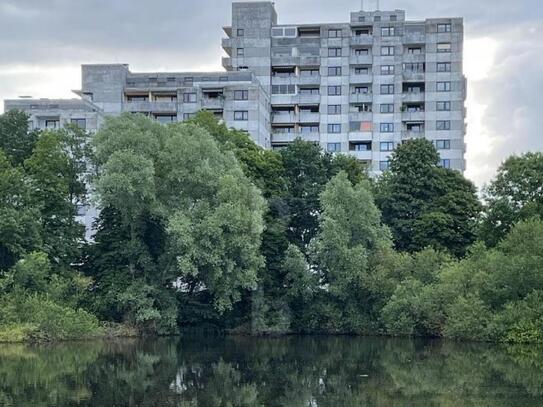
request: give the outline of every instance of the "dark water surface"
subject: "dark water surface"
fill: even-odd
[[[340,337],[293,337],[273,338],[193,337],[68,343],[43,346],[0,345],[0,406],[177,406],[181,407],[214,406],[543,406],[543,349],[533,346],[497,346],[485,344],[464,344],[435,341]]]

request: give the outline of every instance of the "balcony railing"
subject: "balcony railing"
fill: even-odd
[[[425,98],[425,93],[423,92],[404,92],[402,95],[402,100],[405,102],[424,102]]]
[[[272,114],[272,123],[277,124],[279,124],[294,123],[298,121],[298,116],[297,114],[293,112],[289,113],[288,112],[282,113],[275,112],[273,113]]]
[[[373,98],[373,94],[371,93],[351,93],[349,97],[349,102],[352,103],[371,103]]]
[[[425,79],[425,73],[421,71],[404,70],[403,73],[403,79],[409,81],[413,80],[414,81],[424,81]]]
[[[204,97],[201,99],[201,103],[202,107],[212,109],[219,109],[224,107],[224,97],[208,98],[210,97]]]
[[[403,111],[402,114],[402,120],[407,121],[423,121],[425,118],[425,112],[423,111],[415,111],[411,112],[407,111]]]
[[[165,113],[173,113],[177,112],[177,101],[171,101],[167,102],[165,101],[125,101],[123,104],[123,112],[142,112]]]
[[[373,60],[373,58],[371,54],[369,55],[351,55],[349,61],[351,65],[364,65],[372,64]]]
[[[402,139],[425,138],[424,137],[424,129],[420,130],[416,130],[418,131],[412,130],[402,130],[401,135]]]
[[[361,35],[355,35],[351,37],[351,45],[372,45],[373,43],[373,36],[369,34],[365,34]]]
[[[302,123],[316,123],[320,121],[320,113],[316,112],[301,112],[299,115],[299,121]]]

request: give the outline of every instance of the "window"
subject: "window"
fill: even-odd
[[[238,28],[237,31],[237,37],[243,37],[244,35],[244,29],[240,28]]]
[[[380,161],[379,165],[379,169],[380,171],[384,171],[388,170],[390,166],[390,162],[388,160],[386,161]]]
[[[334,152],[341,151],[341,143],[327,143],[327,151],[330,152]]]
[[[368,94],[369,92],[369,87],[367,86],[355,86],[353,90],[353,94]]]
[[[237,54],[235,54],[239,57],[240,56],[244,56],[244,48],[237,48]]]
[[[196,113],[183,113],[183,120],[187,120],[192,118],[195,117]]]
[[[318,133],[319,131],[319,125],[301,125],[300,128],[300,132],[305,134],[308,133]]]
[[[86,128],[86,119],[82,118],[72,118],[71,121],[71,123],[75,125],[81,129],[85,130]]]
[[[372,112],[372,105],[367,103],[361,103],[363,104],[355,105],[354,107],[355,111],[360,112]]]
[[[135,102],[139,102],[148,101],[149,99],[148,95],[147,94],[145,95],[126,95],[126,100],[128,101]]]
[[[389,133],[394,132],[394,124],[392,123],[380,123],[380,132],[383,133]]]
[[[381,20],[381,16],[374,16],[374,22],[380,22]]]
[[[380,93],[383,94],[394,94],[394,85],[392,84],[383,84],[385,85],[380,85]]]
[[[450,168],[450,159],[441,159],[439,165],[444,168]]]
[[[439,120],[437,121],[436,122],[436,130],[450,130],[451,126],[451,122],[448,120]]]
[[[365,55],[369,55],[369,49],[365,48],[358,48],[354,49],[354,55],[358,56]]]
[[[436,86],[437,92],[450,92],[451,90],[451,82],[437,82]]]
[[[248,119],[248,111],[234,111],[234,120],[237,121],[247,121]]]
[[[317,69],[301,69],[300,72],[300,76],[306,77],[309,76],[318,76],[319,74],[319,70]]]
[[[296,86],[294,85],[272,85],[272,94],[295,94],[296,92]],[[236,95],[234,100],[247,100],[247,98],[245,99],[236,99]]]
[[[437,72],[450,72],[451,70],[451,63],[449,62],[440,62],[442,63],[437,63]]]
[[[328,76],[341,76],[342,74],[342,72],[341,67],[328,67]]]
[[[422,48],[420,47],[410,47],[407,49],[407,53],[410,54],[417,55],[422,53]]]
[[[317,95],[320,93],[318,87],[313,87],[315,88],[301,88],[299,89],[299,93],[302,95]]]
[[[395,27],[382,27],[381,30],[381,34],[383,37],[387,37],[394,36],[395,34]]]
[[[403,66],[404,71],[409,72],[416,72],[421,73],[425,72],[425,63],[419,63],[404,63]]]
[[[380,113],[393,113],[394,111],[394,104],[381,104],[380,107]]]
[[[177,115],[155,115],[155,119],[159,122],[163,124],[172,123],[177,121]]]
[[[446,149],[446,150],[450,149],[450,140],[436,140],[435,143],[437,149],[441,149],[442,150]]]
[[[436,102],[436,110],[439,111],[450,111],[451,109],[451,102],[449,101],[440,101]]]
[[[341,55],[341,48],[328,48],[328,56],[331,57],[340,57]]]
[[[437,52],[440,53],[450,53],[451,51],[451,43],[438,43],[437,46]]]
[[[380,142],[380,151],[393,151],[394,149],[394,142]]]
[[[367,67],[355,67],[354,70],[355,75],[362,75],[369,74],[369,68]]]
[[[341,30],[339,29],[329,29],[328,32],[328,37],[331,38],[337,38],[341,37]]]
[[[371,142],[363,142],[359,143],[350,143],[350,150],[353,151],[371,151]]]
[[[196,93],[184,93],[183,96],[183,102],[186,103],[196,103],[197,96]]]
[[[437,29],[438,33],[447,33],[451,32],[451,24],[449,23],[445,23],[447,24],[439,24],[437,25]]]
[[[330,115],[334,115],[341,114],[341,105],[328,105],[327,109],[327,113]]]
[[[328,123],[327,128],[328,133],[341,133],[341,124],[329,124]]]
[[[275,133],[287,134],[294,133],[294,127],[275,127],[271,130]]]
[[[394,47],[392,46],[382,46],[381,49],[381,55],[383,56],[394,55]]]
[[[60,126],[60,121],[57,119],[52,119],[48,120],[45,120],[45,128],[48,129],[58,129]]]
[[[394,65],[381,65],[380,71],[381,69],[381,75],[393,75],[394,73]]]
[[[365,16],[359,16],[358,18],[358,22],[364,22],[366,21]]]
[[[248,100],[248,90],[235,90],[234,93],[234,100]]]
[[[328,90],[327,94],[330,96],[339,95],[341,95],[341,86],[337,85],[335,86],[328,86],[327,90]]]
[[[184,77],[183,80],[184,84],[187,85],[192,85],[193,83],[193,77]]]
[[[397,21],[397,15],[390,15],[390,21],[394,21],[393,22]]]

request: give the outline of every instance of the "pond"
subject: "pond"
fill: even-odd
[[[0,406],[177,406],[181,407],[216,406],[543,406],[543,349],[535,346],[505,346],[437,341],[355,337],[301,337],[263,338],[207,336],[186,336],[170,338],[97,341],[48,345],[0,345]]]

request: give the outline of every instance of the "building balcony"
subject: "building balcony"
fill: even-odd
[[[271,97],[271,104],[274,105],[293,105],[298,103],[298,95],[296,94],[272,94]]]
[[[425,79],[425,73],[423,72],[413,71],[409,70],[405,70],[402,74],[403,76],[403,80],[408,81],[412,81],[423,82]]]
[[[351,55],[349,61],[350,65],[368,65],[373,63],[373,56],[371,55]]]
[[[300,59],[299,57],[295,56],[272,56],[271,61],[271,65],[274,66],[294,66],[299,65]]]
[[[167,102],[165,101],[161,102],[155,101],[127,101],[123,103],[123,112],[141,112],[164,113],[176,113],[178,109],[177,108],[177,101],[171,101]]]
[[[371,83],[373,80],[373,75],[371,74],[351,74],[349,79],[351,84],[358,83]]]
[[[403,102],[424,102],[425,98],[425,93],[423,92],[409,92],[405,93],[402,93],[402,98]]]
[[[373,43],[373,36],[369,34],[366,34],[362,35],[355,35],[351,37],[351,45],[372,45]]]
[[[303,104],[316,104],[320,103],[321,98],[320,94],[299,94],[298,97],[298,103]]]
[[[302,123],[319,123],[320,121],[320,113],[316,112],[301,112],[299,115],[299,121]]]
[[[402,130],[401,135],[402,139],[413,139],[424,138],[424,131]]]
[[[292,112],[293,113],[283,112],[279,113],[275,112],[277,113],[272,113],[272,123],[275,124],[292,124],[298,122],[299,117],[296,113]]]
[[[299,83],[299,79],[300,78],[295,75],[291,75],[293,76],[272,76],[271,81],[272,85],[295,85]]]
[[[423,63],[426,61],[426,57],[424,52],[420,53],[422,54],[411,54],[405,53],[403,56],[403,62],[406,63]]]
[[[373,94],[371,93],[351,93],[349,96],[349,102],[352,103],[371,103],[373,99]]]
[[[272,143],[285,142],[292,142],[298,135],[299,134],[294,132],[288,133],[276,132],[272,132],[271,137],[271,141]]]
[[[360,160],[371,160],[372,158],[372,151],[370,150],[351,150],[350,149],[349,154]]]
[[[222,64],[223,68],[229,71],[233,69],[232,64],[232,58],[228,57],[222,57]]]
[[[413,112],[403,111],[402,114],[402,120],[405,121],[424,121],[425,119],[425,112],[423,111]]]
[[[353,132],[349,132],[348,139],[349,137],[349,141],[372,141],[373,137],[371,132],[370,131],[366,132],[359,131],[355,131]]]
[[[304,66],[320,66],[321,62],[319,56],[315,56],[303,55],[299,57],[299,65],[303,67]]]
[[[423,44],[426,42],[426,38],[425,34],[419,33],[406,33],[403,37],[403,44]]]
[[[203,97],[201,100],[201,104],[202,108],[209,109],[223,109],[224,107],[224,97],[219,97],[213,98]]]
[[[223,49],[229,54],[231,53],[231,50],[233,46],[233,43],[232,38],[222,38],[221,43]]]
[[[298,83],[302,85],[320,85],[321,80],[321,76],[319,75],[302,75],[298,77]]]
[[[318,132],[310,132],[308,133],[296,133],[296,137],[298,137],[305,141],[318,142],[320,141],[320,133]]]
[[[349,115],[349,121],[369,121],[369,122],[373,121],[373,113],[371,112],[350,112]]]

